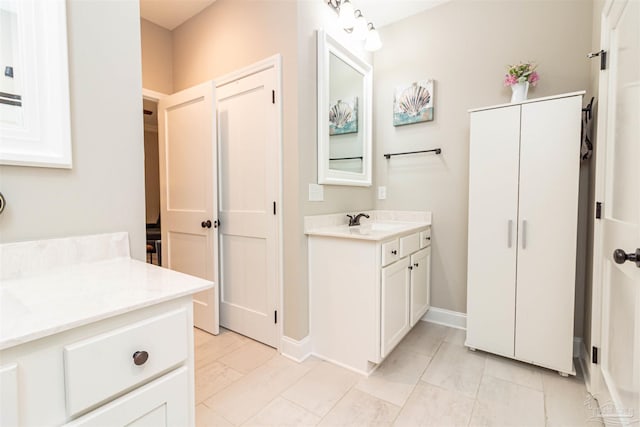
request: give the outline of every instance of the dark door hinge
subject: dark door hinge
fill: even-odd
[[[277,212],[276,207],[276,203],[274,200],[273,205],[273,215],[276,215]]]
[[[600,202],[596,202],[596,213],[595,215],[596,219],[601,219],[602,215],[602,203]]]
[[[592,364],[597,364],[598,362],[598,348],[594,346],[592,346],[592,355],[591,360]]]
[[[275,104],[275,90],[272,90],[272,104]]]
[[[586,56],[589,58],[600,57],[600,70],[606,70],[607,60],[607,53],[605,50],[601,50],[597,52],[590,53]]]
[[[275,310],[274,313],[274,322],[275,324],[279,323],[277,321],[277,310]]]

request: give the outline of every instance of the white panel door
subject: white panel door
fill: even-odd
[[[513,357],[514,347],[516,259],[520,113],[520,105],[471,113],[470,122],[469,210],[468,245],[467,346]]]
[[[541,102],[523,104],[521,118],[521,145],[520,168],[518,266],[517,270],[515,356],[518,360],[529,361],[567,373],[573,372],[572,366],[577,223],[582,95]]]
[[[159,139],[162,254],[163,267],[218,282],[218,251],[216,180],[216,147],[215,82],[208,82],[163,98],[159,102]],[[215,287],[194,295],[194,326],[211,333],[218,334],[218,295]]]
[[[278,271],[278,255],[276,202],[279,192],[279,170],[278,117],[273,95],[277,81],[276,71],[272,68],[228,83],[218,88],[219,155],[220,175],[219,179],[221,275],[220,287],[221,303],[221,324],[227,328],[276,348],[278,336],[276,321],[276,312],[278,305],[277,285]]]
[[[601,232],[596,244],[600,243],[600,257],[595,260],[601,272],[602,288],[602,300],[601,370],[604,388],[596,394],[601,407],[605,405],[608,410],[605,422],[612,425],[637,425],[640,421],[640,263],[625,259],[625,254],[640,256],[640,191],[638,187],[638,168],[640,157],[640,4],[636,1],[614,1],[603,23],[603,47],[609,44],[609,67],[601,80],[601,105],[598,126],[606,132],[605,140],[599,139],[597,182],[602,191],[603,213],[601,221],[596,220]],[[613,257],[614,251],[619,251],[617,257]]]
[[[417,252],[411,256],[411,326],[413,326],[419,321],[429,308],[430,300],[430,267],[431,247],[427,247]]]
[[[401,340],[410,329],[410,258],[406,257],[382,269],[381,308],[381,322],[382,328],[381,333],[382,337],[381,342],[382,346],[381,351],[381,356],[385,358]]]

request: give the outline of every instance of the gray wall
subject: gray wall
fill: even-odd
[[[140,41],[140,29],[138,3],[131,1],[90,1],[70,0],[67,5],[73,169],[69,170],[31,167],[0,166],[0,190],[7,199],[7,206],[0,218],[0,242],[9,242],[118,231],[126,231],[130,233],[132,255],[140,260],[145,258],[145,223]]]
[[[529,60],[538,62],[541,82],[529,92],[529,99],[589,88],[589,64],[585,58],[591,47],[592,2],[588,1],[480,1],[454,0],[382,29],[383,48],[374,54],[374,108],[375,184],[387,186],[387,199],[376,203],[377,209],[409,209],[429,210],[433,212],[432,304],[437,307],[466,313],[466,278],[468,199],[468,109],[477,107],[510,102],[510,89],[503,87],[502,80],[508,64]],[[394,128],[392,124],[392,108],[394,87],[425,78],[435,78],[435,121]],[[422,150],[441,146],[442,156],[421,155],[383,160],[383,152]],[[576,329],[579,336],[582,328],[582,307],[578,307]],[[582,301],[584,278],[582,273],[577,296]]]

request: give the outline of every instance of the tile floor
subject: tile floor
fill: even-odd
[[[252,426],[338,426],[342,425],[383,426],[598,426],[603,424],[590,412],[586,388],[581,378],[562,378],[555,372],[480,352],[472,352],[463,347],[465,332],[421,321],[405,338],[374,374],[368,378],[315,358],[297,363],[277,354],[276,350],[224,329],[216,337],[195,329],[196,387],[196,423],[198,427],[243,425]]]

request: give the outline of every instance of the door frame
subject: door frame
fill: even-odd
[[[276,241],[277,249],[276,253],[277,265],[276,285],[278,321],[276,326],[277,334],[277,352],[282,353],[283,326],[285,319],[283,295],[284,284],[283,245],[283,167],[283,119],[282,86],[282,54],[276,54],[265,59],[213,79],[216,84],[216,89],[238,80],[272,68],[276,74],[276,94],[275,99],[277,123],[276,130],[276,136],[278,149],[276,170],[278,170],[277,183],[276,202],[279,207],[276,211],[277,235]],[[220,178],[217,183],[220,187]],[[220,167],[217,172],[220,173]]]

